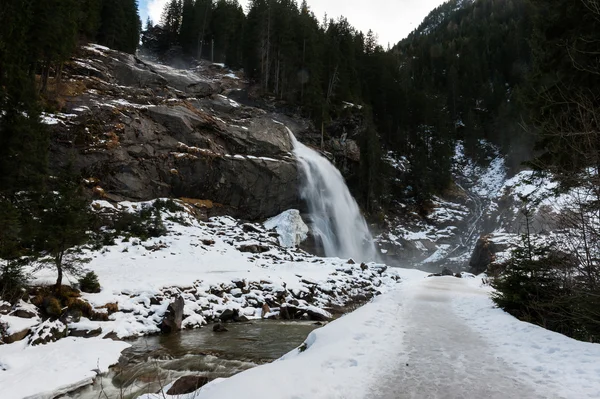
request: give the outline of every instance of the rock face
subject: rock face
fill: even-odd
[[[477,275],[486,271],[489,265],[493,262],[495,258],[495,254],[497,250],[495,244],[486,236],[482,236],[477,242],[473,253],[469,262],[470,272]]]
[[[64,114],[50,115],[53,136],[51,163],[54,168],[71,162],[88,177],[90,191],[110,199],[148,200],[159,197],[182,197],[207,201],[214,205],[206,209],[209,216],[227,214],[252,220],[270,217],[287,209],[299,207],[297,165],[291,154],[292,146],[288,131],[278,116],[257,108],[241,105],[226,96],[234,90],[244,90],[244,82],[231,78],[225,69],[219,73],[204,64],[193,70],[178,70],[97,46],[84,47],[81,58],[72,60],[64,69],[75,94],[64,98]]]
[[[185,303],[183,297],[179,296],[174,301],[170,303],[165,314],[162,322],[160,327],[163,333],[167,333],[181,330],[182,326],[184,306]]]

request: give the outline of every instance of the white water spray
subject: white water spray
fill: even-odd
[[[376,261],[376,253],[373,238],[355,200],[350,193],[340,171],[323,156],[298,141],[288,128],[293,145],[295,154],[305,175],[305,181],[301,190],[301,196],[307,202],[313,233],[321,242],[328,257],[351,258],[358,261]]]

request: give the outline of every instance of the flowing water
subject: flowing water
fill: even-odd
[[[289,322],[260,320],[247,323],[235,323],[226,325],[228,332],[220,333],[213,332],[211,326],[199,329],[164,335],[149,336],[130,341],[132,347],[124,351],[118,365],[112,368],[107,375],[97,378],[95,383],[63,397],[75,399],[121,398],[126,399],[135,398],[144,393],[156,392],[163,386],[185,375],[203,375],[211,379],[227,377],[260,364],[275,360],[297,347],[305,340],[309,333],[317,327],[313,322]]]
[[[361,261],[377,261],[377,254],[372,236],[356,202],[349,191],[343,177],[337,168],[322,155],[296,140],[292,132],[288,129],[294,147],[294,151],[303,172],[305,181],[301,190],[301,195],[308,205],[311,226],[313,234],[323,245],[326,256],[331,257],[350,258]]]

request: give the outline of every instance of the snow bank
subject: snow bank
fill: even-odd
[[[404,283],[354,312],[312,332],[301,347],[290,352],[275,362],[248,370],[227,379],[217,379],[196,392],[176,397],[182,399],[258,398],[263,399],[348,399],[414,397],[517,398],[600,398],[600,345],[580,342],[518,320],[494,307],[489,297],[490,288],[482,285],[482,278],[462,278],[448,277],[426,278],[424,273],[414,270],[399,270]],[[176,398],[165,394],[167,387],[162,393],[142,395],[139,399]]]
[[[5,322],[8,327],[6,332],[9,335],[11,335],[31,328],[40,323],[40,317],[28,318],[23,318],[7,315],[0,315],[0,322]]]
[[[25,398],[50,399],[62,394],[91,383],[98,373],[108,372],[108,367],[118,361],[121,352],[131,345],[124,342],[96,338],[90,339],[67,337],[49,345],[30,346],[24,341],[0,346],[0,398],[5,399],[21,399]]]
[[[372,302],[318,330],[313,331],[301,347],[290,352],[275,362],[257,367],[238,374],[228,379],[215,380],[194,393],[178,396],[178,399],[207,399],[238,398],[293,399],[303,398],[318,399],[367,398],[370,386],[390,363],[394,364],[398,359],[390,358],[390,354],[399,351],[402,345],[402,320],[395,316],[402,305],[398,301],[398,292],[394,291],[376,298]],[[414,270],[401,270],[401,277],[422,279],[427,274]],[[176,398],[165,394],[167,387],[162,393],[142,395],[139,399]]]
[[[462,317],[472,330],[479,334],[487,343],[493,355],[511,365],[522,378],[533,381],[548,391],[565,398],[600,398],[600,345],[578,341],[529,323],[523,322],[495,307],[489,296],[480,294],[481,290],[491,292],[491,288],[482,287],[481,278],[468,280],[468,284],[476,289],[472,295],[464,294],[455,296],[453,303],[455,313]]]

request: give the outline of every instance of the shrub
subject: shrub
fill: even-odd
[[[41,310],[48,316],[53,318],[57,318],[61,316],[62,312],[62,308],[61,304],[57,298],[50,296],[43,298],[42,303]]]
[[[78,280],[81,291],[88,293],[96,293],[100,292],[101,288],[96,272],[90,271],[83,276]]]
[[[182,206],[178,204],[174,201],[171,199],[161,200],[163,199],[159,199],[153,202],[153,208],[159,211],[164,210],[168,211],[173,213],[182,211],[183,210]]]
[[[24,294],[28,281],[27,277],[23,270],[22,265],[15,262],[10,262],[3,267],[2,266],[0,277],[0,298],[10,302],[14,302],[21,298]]]
[[[93,311],[92,306],[87,302],[77,298],[72,298],[67,305],[69,310],[76,310],[80,311],[82,315],[86,317],[91,318]]]
[[[600,323],[596,317],[598,304],[597,293],[591,295],[574,272],[578,266],[576,260],[563,253],[548,247],[536,248],[529,246],[514,251],[512,257],[501,266],[503,270],[492,282],[492,286],[498,291],[491,296],[497,306],[521,320],[533,323],[576,339],[596,342],[600,341]]]

